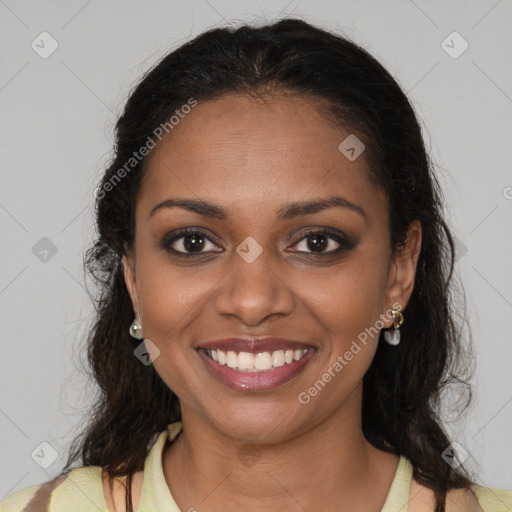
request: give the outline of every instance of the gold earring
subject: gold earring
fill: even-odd
[[[395,346],[400,343],[400,334],[399,327],[403,324],[404,318],[401,312],[397,310],[392,310],[393,320],[393,330],[389,329],[384,332],[384,338],[388,344]]]

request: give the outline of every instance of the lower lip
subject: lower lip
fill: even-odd
[[[310,348],[304,357],[298,360],[293,362],[271,370],[259,372],[246,372],[238,371],[227,366],[219,364],[207,355],[204,349],[200,349],[197,351],[202,361],[214,376],[220,381],[229,387],[238,391],[261,391],[273,389],[284,384],[292,379],[301,372],[314,355],[315,350]]]

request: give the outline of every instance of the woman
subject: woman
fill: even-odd
[[[90,335],[89,358],[102,393],[81,440],[75,443],[63,473],[53,481],[19,491],[0,504],[2,512],[27,510],[192,511],[336,511],[369,512],[476,511],[495,512],[512,510],[512,491],[478,486],[463,468],[464,450],[448,437],[440,421],[436,400],[450,375],[454,380],[462,352],[450,296],[454,243],[442,214],[442,197],[412,107],[395,81],[375,59],[352,42],[293,18],[265,26],[209,30],[166,56],[138,85],[118,122],[115,156],[97,191],[98,240],[88,254],[88,268],[99,280],[98,314]],[[82,467],[69,470],[81,455]]]

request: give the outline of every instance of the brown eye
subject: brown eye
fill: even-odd
[[[355,244],[349,242],[343,234],[331,229],[318,229],[307,232],[299,241],[294,244],[294,247],[301,247],[293,252],[298,252],[314,254],[332,254],[342,252],[343,250],[353,248]]]
[[[178,255],[191,256],[195,254],[205,254],[211,252],[221,252],[214,249],[216,245],[208,238],[204,232],[197,230],[188,228],[169,238],[165,237],[161,244],[161,248],[167,251]]]

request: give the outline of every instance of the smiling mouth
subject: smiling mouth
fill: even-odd
[[[200,349],[212,360],[222,366],[226,366],[236,371],[247,373],[265,372],[269,372],[281,367],[289,365],[299,360],[315,349],[309,348],[308,349],[282,350],[268,351],[255,353],[240,351],[241,352],[231,351],[226,351],[218,349]]]

